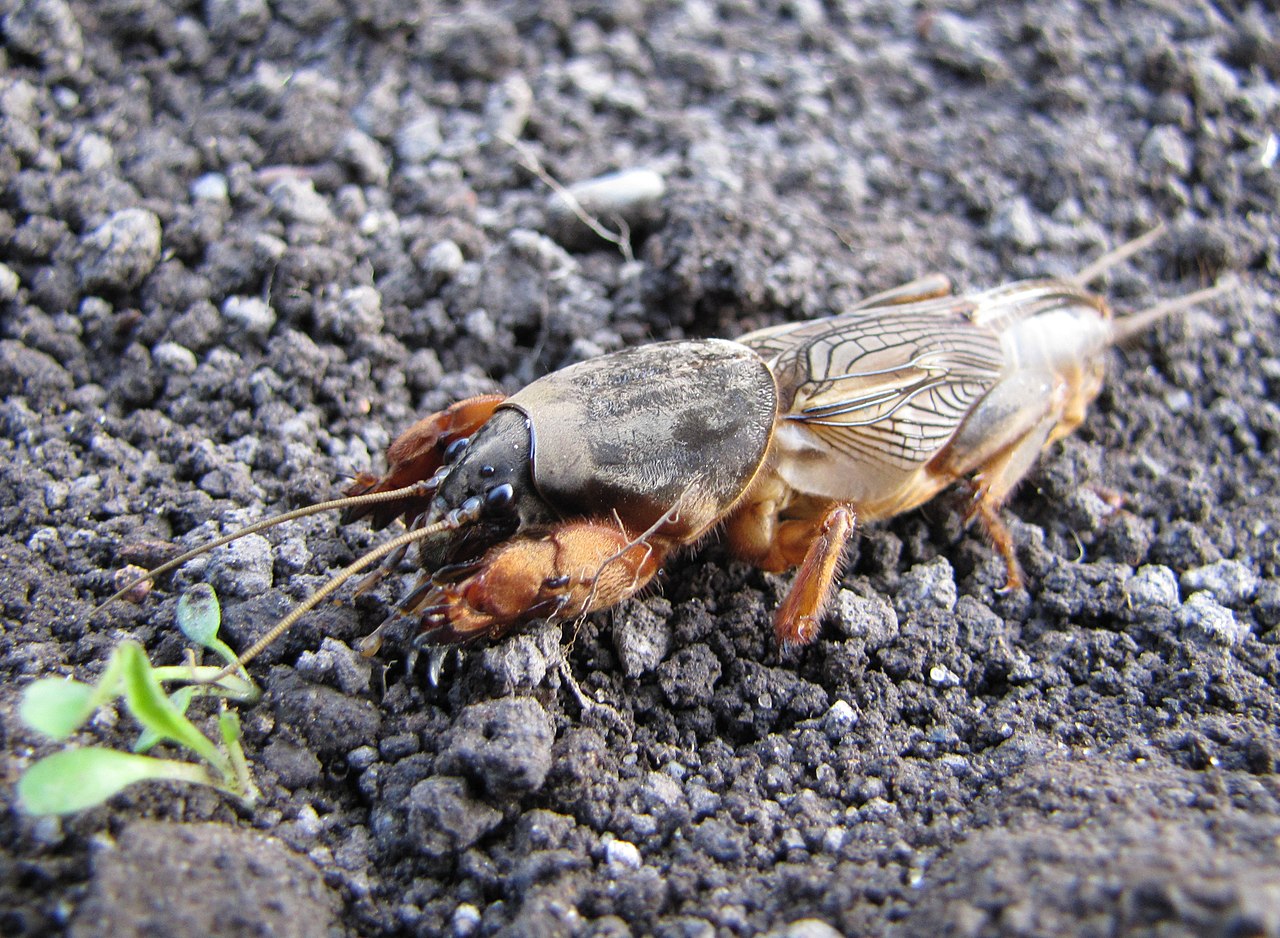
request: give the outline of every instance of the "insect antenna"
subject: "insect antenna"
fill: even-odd
[[[206,544],[188,551],[132,580],[94,608],[93,615],[142,584],[155,581],[159,577],[208,552],[244,537],[296,519],[328,511],[384,502],[417,495],[430,495],[434,490],[433,479],[394,490],[335,499],[307,506],[274,516],[235,531]]]
[[[1083,288],[1113,267],[1144,250],[1164,235],[1167,229],[1162,222],[1145,233],[1108,251],[1071,277],[1065,278],[1067,282]]]
[[[1150,328],[1156,322],[1174,314],[1232,292],[1236,287],[1235,282],[1223,282],[1182,296],[1163,301],[1147,309],[1112,320],[1112,342],[1121,344]],[[1167,227],[1162,223],[1145,233],[1108,251],[1066,281],[1082,288],[1110,269],[1144,250],[1166,233]]]
[[[367,552],[335,575],[272,627],[266,634],[238,656],[235,662],[229,664],[209,679],[207,683],[215,683],[234,673],[259,655],[298,621],[303,616],[326,599],[347,581],[375,562],[411,544],[446,530],[455,529],[470,520],[451,515],[438,522],[408,531]],[[404,489],[396,492],[380,493],[390,495],[398,494],[403,495]]]
[[[1233,292],[1238,285],[1234,282],[1229,280],[1182,296],[1163,301],[1147,309],[1121,317],[1112,321],[1112,341],[1117,344],[1126,342],[1149,328],[1157,321],[1189,308]]]

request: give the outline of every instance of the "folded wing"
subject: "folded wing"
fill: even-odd
[[[929,461],[948,441],[972,407],[997,381],[1006,363],[1000,341],[993,329],[974,323],[975,303],[950,296],[927,301],[867,309],[838,317],[774,327],[739,338],[770,364],[779,385],[781,420],[806,427],[828,448],[868,471],[909,470]]]

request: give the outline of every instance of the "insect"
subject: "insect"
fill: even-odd
[[[614,605],[647,587],[671,554],[721,527],[731,553],[768,571],[799,570],[775,617],[777,638],[786,645],[813,641],[854,524],[884,519],[919,506],[956,481],[969,485],[970,510],[1006,561],[1010,588],[1022,582],[1011,536],[1000,518],[1000,507],[1046,446],[1076,429],[1102,385],[1105,351],[1163,317],[1224,292],[1215,286],[1119,319],[1086,284],[1160,235],[1159,228],[1113,251],[1072,278],[1024,281],[969,295],[953,295],[947,279],[935,275],[871,297],[838,316],[765,328],[738,338],[664,342],[615,352],[550,373],[512,395],[470,398],[418,421],[391,443],[385,475],[359,475],[345,497],[271,519],[166,564],[151,577],[232,538],[314,511],[344,508],[343,523],[367,516],[377,529],[402,519],[407,530],[343,570],[241,657],[244,662],[349,578],[382,559],[385,570],[416,541],[422,572],[397,612],[418,619],[421,643],[462,643],[499,636],[538,619],[565,620]]]

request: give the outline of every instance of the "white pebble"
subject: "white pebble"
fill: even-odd
[[[481,913],[477,907],[469,903],[462,903],[456,908],[452,918],[452,933],[459,938],[466,938],[474,933],[481,923]]]
[[[637,869],[641,866],[642,860],[640,853],[636,846],[628,841],[612,839],[605,843],[605,854],[606,862],[610,868],[632,870]]]
[[[1179,602],[1178,582],[1172,570],[1164,565],[1145,565],[1125,582],[1125,591],[1130,607],[1137,612],[1149,609],[1171,609],[1177,607]]]
[[[265,336],[274,327],[277,317],[270,305],[260,298],[243,296],[231,296],[224,301],[221,311],[225,318],[252,335]]]
[[[190,375],[195,372],[198,364],[196,357],[191,350],[180,344],[173,342],[161,342],[154,347],[152,351],[153,362],[165,370],[178,374]]]
[[[1220,603],[1231,606],[1247,604],[1257,593],[1260,578],[1246,565],[1236,560],[1223,560],[1186,571],[1182,576],[1182,585],[1186,591],[1210,591]]]
[[[930,668],[929,674],[930,682],[938,687],[957,687],[960,683],[960,678],[950,669],[944,665],[936,665]]]
[[[268,196],[279,214],[285,221],[314,225],[326,225],[333,222],[334,217],[326,199],[316,192],[313,182],[309,179],[286,177],[271,184],[267,191]]]
[[[1185,636],[1202,643],[1229,646],[1239,645],[1246,639],[1250,631],[1247,625],[1239,622],[1233,612],[1222,605],[1208,592],[1201,592],[1193,595],[1179,611],[1178,618]]]
[[[206,173],[197,178],[191,185],[190,190],[193,200],[225,203],[229,201],[229,189],[227,177],[220,173]]]

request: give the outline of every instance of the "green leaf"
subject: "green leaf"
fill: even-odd
[[[130,785],[142,781],[175,780],[206,784],[214,784],[206,771],[199,765],[136,755],[103,748],[86,748],[68,750],[54,754],[32,765],[19,781],[17,787],[19,808],[29,814],[65,814],[96,806]]]
[[[256,803],[259,793],[252,779],[251,773],[241,745],[242,729],[238,714],[231,710],[225,709],[219,714],[219,727],[223,743],[234,771],[234,778],[228,779],[244,802],[250,805]]]
[[[133,752],[138,753],[145,753],[164,740],[154,729],[145,728],[133,745]],[[169,695],[170,699],[181,714],[185,714],[197,690],[197,686],[186,686],[180,688]]]
[[[155,679],[163,684],[170,682],[190,682],[203,694],[228,697],[240,702],[256,702],[261,695],[255,684],[245,675],[232,674],[215,681],[213,678],[221,674],[224,668],[218,666],[168,665],[170,666],[152,666],[152,673]]]
[[[123,692],[121,676],[122,663],[118,646],[112,653],[98,682],[91,687],[75,681],[56,678],[46,678],[34,682],[25,689],[20,707],[20,717],[32,728],[57,740],[64,739],[86,722],[94,711]]]
[[[212,741],[200,733],[163,691],[141,646],[133,642],[126,642],[119,647],[126,706],[139,722],[161,738],[184,745],[213,765],[225,778],[232,774],[230,765]]]
[[[186,591],[180,599],[177,610],[177,625],[188,639],[202,647],[213,649],[215,643],[221,645],[217,638],[221,620],[221,608],[215,592],[212,587],[206,584],[199,584]]]
[[[65,740],[91,716],[96,706],[94,687],[72,680],[57,678],[46,678],[33,682],[24,689],[19,708],[20,719],[29,727],[55,740]]]

